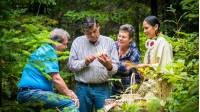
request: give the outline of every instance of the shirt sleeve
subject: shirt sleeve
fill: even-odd
[[[47,73],[59,72],[59,69],[58,60],[55,60],[51,61],[47,61],[43,62],[43,63],[45,67],[44,71]]]
[[[76,72],[80,71],[81,70],[86,67],[88,66],[85,64],[85,60],[82,60],[78,59],[78,56],[77,51],[78,53],[77,41],[75,40],[72,45],[70,52],[70,54],[68,62],[68,66],[71,71]]]
[[[50,73],[55,72],[59,72],[58,58],[56,52],[56,50],[52,47],[50,45],[47,45],[43,46],[39,48],[35,51],[31,57],[32,57],[32,63],[33,61],[34,65],[37,65],[37,68],[38,66],[41,72]]]
[[[173,57],[172,48],[171,44],[170,44],[166,42],[164,47],[163,48],[162,56],[161,56],[159,64],[161,68],[162,71],[166,71],[165,70],[166,65],[172,63]]]
[[[111,71],[108,71],[108,75],[112,75],[116,73],[118,69],[119,61],[119,56],[118,55],[116,46],[114,42],[113,41],[112,46],[110,51],[110,55],[112,60],[112,67],[113,67]]]
[[[139,64],[140,60],[140,53],[137,48],[134,48],[133,51],[133,53],[130,58],[130,61],[134,63],[135,64]]]
[[[165,40],[164,39],[160,41],[157,52],[156,57],[156,62],[158,63],[152,64],[153,69],[154,68],[160,67],[161,71],[165,71],[165,66],[170,63],[172,62],[173,55],[172,52],[172,48],[171,44],[170,44]]]

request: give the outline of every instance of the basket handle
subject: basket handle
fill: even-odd
[[[134,71],[131,75],[131,81],[130,85],[131,89],[131,94],[133,94],[132,91],[132,85],[136,83],[135,79],[135,75]]]

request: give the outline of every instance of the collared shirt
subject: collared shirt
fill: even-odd
[[[56,52],[55,48],[48,44],[45,44],[37,49],[33,52],[23,70],[21,79],[20,80],[18,86],[20,88],[24,87],[28,88],[32,88],[45,90],[52,91],[53,89],[53,84],[50,78],[52,77],[47,73],[58,72],[59,72],[58,58]]]
[[[172,48],[171,44],[168,43],[164,37],[164,35],[160,34],[162,35],[159,35],[155,41],[153,46],[147,48],[147,49],[144,59],[144,63],[152,64],[153,68],[160,67],[161,71],[164,72],[165,70],[165,66],[170,63],[172,62],[173,58]],[[149,41],[149,40],[150,39],[146,40]]]
[[[116,73],[118,66],[119,60],[116,47],[115,48],[114,42],[111,38],[104,36],[100,35],[97,42],[94,44],[90,43],[86,36],[85,35],[83,36],[77,37],[72,44],[70,55],[68,63],[69,69],[76,73],[75,78],[76,81],[87,83],[101,83],[105,82],[110,78],[112,74]],[[86,64],[85,66],[85,59],[86,57],[91,55],[96,56],[100,55],[102,53],[106,53],[112,60],[112,65],[113,67],[111,71],[109,71],[96,59],[87,66]]]
[[[129,46],[129,48],[125,54],[124,56],[119,57],[120,65],[119,63],[118,71],[122,72],[126,72],[127,71],[127,67],[125,65],[125,61],[129,61],[135,64],[138,64],[140,61],[140,54],[138,50],[138,48],[137,48],[135,43],[131,43]],[[119,47],[117,43],[117,41],[115,44],[117,48],[118,52],[119,51]]]
[[[119,56],[119,61],[120,61],[117,73],[113,75],[113,78],[121,79],[121,82],[114,82],[113,85],[112,90],[114,95],[115,94],[121,94],[119,93],[124,92],[127,87],[130,87],[131,77],[132,72],[134,72],[136,76],[135,77],[136,83],[139,83],[141,79],[140,76],[140,74],[136,73],[138,72],[134,70],[132,71],[127,69],[127,66],[125,64],[126,61],[128,61],[132,63],[137,64],[140,62],[140,54],[138,50],[138,48],[137,48],[135,43],[131,43],[129,46],[129,48],[125,54],[126,55],[121,56],[120,58]],[[116,41],[116,46],[118,51],[119,51],[119,47],[117,42]]]

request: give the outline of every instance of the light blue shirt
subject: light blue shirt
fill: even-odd
[[[52,46],[48,44],[45,44],[33,52],[23,70],[21,79],[20,80],[18,86],[20,88],[24,87],[31,88],[40,89],[50,91],[54,90],[53,89],[53,84],[51,78],[51,76],[47,73],[58,72],[59,72],[58,58],[56,52],[55,48]]]
[[[114,42],[111,38],[104,36],[100,35],[100,36],[95,44],[90,43],[86,36],[85,35],[83,36],[78,37],[73,41],[71,49],[68,63],[69,69],[76,73],[75,78],[76,81],[87,83],[100,83],[107,82],[111,75],[116,73],[118,68],[119,60],[117,49]],[[91,55],[96,56],[100,55],[101,53],[105,53],[111,58],[113,67],[111,71],[109,71],[96,59],[87,66],[86,64],[85,66],[85,59],[86,57]]]

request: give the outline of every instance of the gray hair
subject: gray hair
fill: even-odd
[[[69,38],[70,38],[70,36],[68,32],[60,28],[55,28],[52,32],[51,30],[50,37],[51,35],[51,40],[56,41],[62,43],[64,39],[63,40],[64,37]]]
[[[129,24],[123,24],[125,25],[121,25],[119,29],[121,31],[125,31],[129,33],[129,37],[132,38],[133,38],[133,37],[135,30],[133,26]]]

